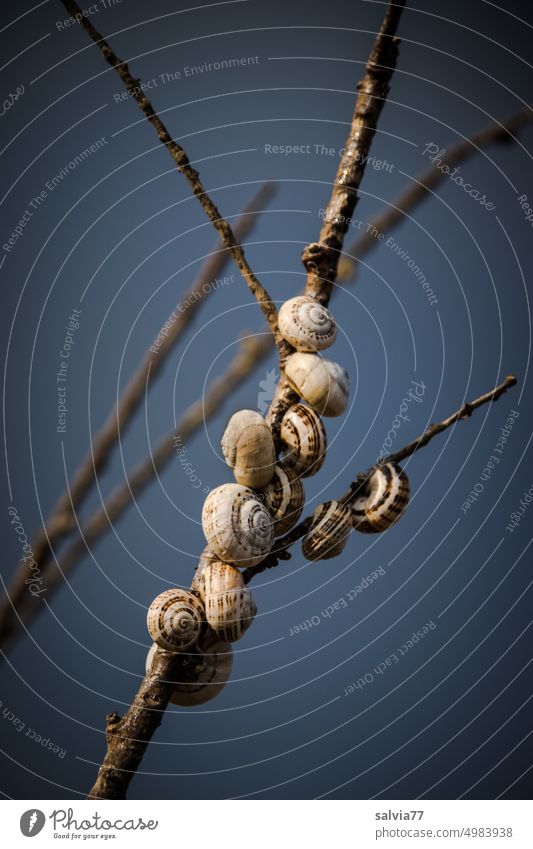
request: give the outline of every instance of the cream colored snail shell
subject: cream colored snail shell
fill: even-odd
[[[302,549],[305,557],[310,561],[334,558],[341,553],[345,546],[352,527],[351,512],[349,506],[335,501],[330,501],[320,505],[314,512],[311,528],[303,540]]]
[[[180,706],[195,706],[208,702],[217,696],[230,678],[233,661],[232,646],[217,639],[211,641],[209,647],[199,652],[193,651],[185,656],[180,667],[180,681],[176,681],[170,699],[173,704]],[[158,647],[154,642],[147,655],[146,662],[146,674],[149,674],[153,659]]]
[[[274,538],[274,530],[273,521],[267,509],[252,490],[237,484],[225,484],[213,490],[205,500],[202,513],[202,526],[210,550],[225,562],[243,567],[253,566],[263,560],[271,550]]]
[[[332,315],[328,309],[309,296],[297,296],[285,302],[280,308],[278,316],[278,324],[281,335],[298,351],[305,352],[313,352],[325,349],[332,345],[336,337],[336,325]]]
[[[231,466],[237,483],[257,490],[267,485],[272,478],[276,459],[275,447],[271,431],[263,417],[258,412],[251,410],[241,410],[231,417],[225,430],[221,443],[222,450],[227,463]]]
[[[298,352],[289,356],[286,363],[285,372],[287,378],[293,389],[321,415],[334,417],[342,414],[346,410],[349,392],[349,377],[347,371],[338,364],[323,358],[316,354]]]
[[[305,477],[314,475],[319,471],[325,459],[327,448],[327,435],[323,424],[317,413],[310,407],[301,403],[289,407],[282,420],[280,430],[280,438],[284,448],[284,452],[281,458],[285,466],[289,466],[299,474]]]
[[[264,488],[261,494],[263,502],[273,517],[275,535],[279,536],[287,532],[296,524],[303,510],[305,499],[304,489],[297,472],[280,462],[275,468],[273,477],[269,484]]]
[[[204,573],[204,602],[207,622],[219,638],[227,642],[234,642],[241,638],[251,623],[256,613],[256,607],[250,591],[245,587],[244,580],[239,570],[229,564],[218,561],[214,561],[206,566]]]
[[[353,527],[357,530],[364,533],[376,533],[387,529],[398,520],[405,510],[409,501],[410,493],[410,487],[408,477],[397,463],[389,463],[376,468],[370,478],[365,495],[354,500],[351,506]]]
[[[198,598],[190,592],[176,588],[165,591],[156,597],[148,609],[147,620],[148,631],[156,644],[164,650],[175,652],[186,651],[198,641],[205,618],[204,608]]]

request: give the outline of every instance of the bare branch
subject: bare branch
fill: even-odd
[[[210,385],[205,394],[185,411],[174,429],[160,440],[153,451],[133,470],[125,482],[116,487],[104,504],[89,518],[82,531],[82,537],[71,544],[57,563],[50,564],[44,583],[48,602],[55,590],[64,583],[65,577],[88,551],[91,544],[103,536],[139,494],[169,462],[176,450],[176,436],[183,440],[189,438],[210,418],[220,409],[227,398],[252,372],[257,365],[269,354],[273,347],[271,334],[266,333],[259,336],[252,336],[242,340],[239,351],[225,372]],[[26,587],[15,610],[8,596],[2,627],[0,647],[4,648],[42,609],[42,599],[34,597]]]
[[[302,261],[307,270],[306,293],[327,306],[330,299],[347,230],[359,197],[358,190],[364,174],[369,153],[381,112],[389,91],[389,84],[396,66],[399,44],[396,32],[406,0],[400,0],[394,4],[389,2],[384,18],[365,68],[364,77],[357,87],[358,93],[350,129],[339,164],[331,196],[326,208],[318,243],[310,243],[302,252]],[[279,435],[282,418],[289,407],[298,401],[298,396],[291,388],[285,376],[285,359],[280,354],[280,377],[274,398],[267,415],[277,448],[281,447]]]
[[[43,528],[36,534],[31,543],[33,556],[29,563],[24,560],[19,563],[0,606],[0,646],[5,646],[11,627],[17,627],[15,611],[27,600],[29,583],[36,567],[43,576],[52,558],[53,547],[76,528],[75,512],[82,504],[95,482],[98,472],[106,466],[112,450],[120,435],[124,433],[138,408],[146,390],[148,380],[153,381],[195,315],[201,303],[213,289],[212,284],[222,272],[230,255],[218,239],[191,286],[181,299],[174,312],[162,326],[156,338],[161,344],[149,348],[120,395],[118,401],[103,425],[95,435],[89,452],[75,472],[65,492],[60,496]],[[235,232],[237,238],[243,239],[248,235],[256,220],[256,215],[272,197],[275,191],[274,183],[265,183],[244,208],[236,221]],[[271,341],[271,337],[265,336],[265,340]]]
[[[358,93],[350,130],[339,165],[331,196],[326,209],[318,243],[312,243],[303,250],[302,259],[308,273],[305,292],[327,305],[337,274],[337,267],[350,221],[359,198],[358,189],[364,174],[369,151],[374,137],[378,121],[389,91],[389,84],[395,69],[400,41],[396,33],[406,0],[397,0],[389,4],[366,66],[364,77],[357,87]]]
[[[516,132],[533,122],[533,109],[528,106],[501,122],[493,121],[468,138],[448,147],[440,158],[441,168],[433,165],[408,184],[406,188],[370,221],[367,229],[347,250],[347,254],[342,257],[339,263],[338,278],[345,281],[356,272],[357,262],[370,252],[379,243],[375,237],[375,232],[386,233],[402,222],[406,214],[421,202],[431,191],[449,177],[442,165],[452,168],[494,143],[511,143],[516,140]]]
[[[277,322],[277,309],[269,294],[253,272],[237,239],[228,221],[222,217],[217,207],[205,190],[198,173],[192,166],[184,149],[172,137],[154,109],[149,99],[142,90],[139,79],[135,79],[130,73],[127,64],[116,55],[108,43],[94,27],[88,17],[83,15],[81,9],[74,0],[61,0],[70,15],[76,19],[100,49],[104,58],[116,71],[128,92],[137,103],[142,112],[155,129],[160,142],[166,147],[178,169],[186,178],[193,194],[197,198],[231,255],[252,293],[256,298],[273,335],[277,346],[281,353],[285,351],[287,345],[279,333]]]

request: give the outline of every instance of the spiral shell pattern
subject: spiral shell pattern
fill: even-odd
[[[222,561],[243,567],[253,566],[263,560],[270,551],[274,540],[274,529],[272,517],[255,493],[250,489],[237,484],[224,484],[211,491],[205,500],[202,513],[202,526],[209,547]]]
[[[222,450],[227,463],[231,466],[237,483],[255,489],[265,487],[272,478],[276,461],[276,455],[273,437],[271,431],[266,422],[258,412],[251,410],[241,410],[233,415],[229,421],[221,441]]]
[[[304,556],[311,561],[333,558],[340,554],[344,548],[352,528],[351,512],[348,506],[336,501],[330,501],[318,506],[314,513],[311,528],[303,540],[302,547]]]
[[[217,593],[206,593],[205,599],[206,607],[206,615],[210,626],[222,641],[231,643],[240,639],[251,624],[257,612],[256,606],[250,591],[244,587],[240,589],[230,589]]]
[[[369,481],[366,494],[353,501],[351,508],[353,527],[357,530],[364,533],[374,533],[384,531],[397,521],[405,510],[409,501],[410,489],[408,477],[397,463],[389,463],[376,468]]]
[[[279,329],[282,335],[297,351],[306,352],[313,352],[325,349],[332,345],[336,337],[336,325],[332,315],[328,309],[309,296],[299,296],[286,301],[280,308],[278,318]]]
[[[349,377],[347,371],[337,363],[324,359],[317,354],[297,352],[289,356],[286,363],[285,372],[288,381],[292,388],[320,414],[326,416],[335,417],[341,415],[346,410],[349,393]]]
[[[304,489],[297,472],[280,462],[275,468],[272,480],[262,492],[263,502],[273,517],[275,535],[280,536],[292,528],[297,522],[302,512],[305,500]]]
[[[280,437],[285,449],[282,458],[283,464],[290,467],[303,477],[314,475],[319,471],[325,459],[327,448],[327,435],[323,424],[317,413],[307,405],[299,403],[292,406],[285,414],[281,422]]]
[[[176,681],[170,700],[174,704],[180,706],[196,706],[207,702],[213,699],[218,695],[229,679],[232,671],[233,657],[232,647],[216,638],[204,651],[198,652],[194,651],[184,656],[180,672],[180,681]],[[146,675],[150,670],[153,659],[158,646],[154,643],[148,653],[146,660]]]
[[[187,591],[177,588],[165,591],[155,598],[148,610],[147,619],[147,626],[151,637],[157,645],[167,651],[178,652],[185,651],[197,642],[201,632],[202,624],[205,620],[204,608],[196,596]]]

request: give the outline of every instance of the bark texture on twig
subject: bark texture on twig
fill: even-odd
[[[277,346],[282,353],[287,345],[279,333],[277,321],[277,309],[269,294],[252,270],[238,241],[228,221],[222,217],[217,207],[203,186],[198,171],[193,168],[185,151],[172,137],[154,109],[149,99],[142,90],[139,80],[134,78],[129,71],[128,65],[116,55],[108,43],[94,27],[88,17],[82,15],[81,9],[74,0],[61,0],[70,15],[74,16],[100,49],[103,56],[118,74],[127,90],[155,130],[161,143],[166,147],[177,167],[187,180],[193,195],[197,198],[228,250],[252,293],[256,298],[273,335]]]
[[[149,672],[144,678],[131,706],[122,718],[116,713],[108,714],[106,728],[107,748],[106,757],[88,797],[92,799],[125,799],[127,790],[133,776],[141,761],[147,746],[159,726],[172,694],[173,681],[181,680],[183,665],[190,655],[174,655],[157,650]]]
[[[406,0],[399,0],[393,4],[389,2],[383,21],[366,65],[363,78],[356,88],[358,92],[350,129],[339,164],[330,199],[326,207],[318,242],[307,245],[302,254],[302,261],[307,271],[305,293],[325,305],[329,303],[344,243],[345,236],[359,198],[358,189],[364,175],[370,149],[381,112],[389,91],[389,84],[395,69],[400,43],[396,33]],[[280,354],[280,377],[274,398],[267,415],[276,446],[280,447],[279,433],[283,416],[290,406],[298,401],[298,396],[291,388],[285,375],[285,359]]]
[[[339,165],[331,197],[326,208],[318,243],[309,244],[303,251],[302,260],[308,272],[306,293],[325,304],[329,302],[333,284],[336,280],[338,264],[347,230],[358,200],[358,189],[364,174],[368,155],[375,133],[378,121],[389,91],[389,84],[396,66],[399,44],[396,33],[406,0],[397,0],[394,4],[389,4],[366,66],[364,77],[357,87],[358,93],[350,130]]]
[[[125,799],[128,786],[140,763],[145,750],[151,738],[161,723],[162,715],[167,706],[172,690],[169,680],[181,680],[189,655],[181,656],[158,651],[149,673],[143,680],[130,708],[122,719],[116,714],[109,714],[107,728],[107,750],[95,784],[89,794],[89,798]],[[426,431],[399,451],[386,457],[383,462],[397,462],[413,454],[426,445],[438,434],[456,422],[469,417],[475,409],[488,402],[495,402],[508,389],[516,384],[515,376],[508,376],[500,385],[471,402],[465,403],[454,413],[439,423],[431,425]],[[306,534],[311,524],[311,517],[307,517],[283,537],[276,540],[274,551],[261,563],[254,567],[244,570],[243,577],[248,585],[261,571],[278,565],[280,560],[287,560],[290,556],[288,549]],[[358,474],[348,490],[340,499],[347,503],[360,493],[375,466],[365,472]]]
[[[132,502],[168,463],[176,451],[176,439],[183,441],[190,438],[200,427],[220,409],[227,398],[250,375],[254,369],[273,349],[271,334],[258,335],[241,340],[240,349],[224,373],[211,384],[204,395],[190,406],[182,415],[175,428],[159,440],[154,450],[132,471],[124,482],[116,487],[100,508],[94,512],[82,529],[81,536],[70,545],[58,561],[50,564],[44,583],[47,602],[64,582],[65,578],[96,541],[107,532]],[[43,607],[41,599],[32,595],[26,588],[16,611],[12,609],[9,631],[4,624],[5,641],[13,639]]]
[[[17,614],[24,607],[38,609],[39,605],[28,598],[28,583],[38,567],[41,578],[45,575],[52,560],[53,547],[76,528],[76,511],[82,504],[95,482],[98,473],[105,467],[114,446],[138,409],[146,390],[148,377],[151,383],[161,370],[169,355],[195,316],[202,302],[213,289],[212,284],[222,272],[229,258],[228,251],[219,239],[200,269],[193,283],[181,299],[174,312],[162,326],[156,338],[162,344],[156,345],[156,353],[149,349],[121,393],[117,403],[93,438],[91,449],[74,474],[67,490],[59,498],[43,528],[32,540],[32,560],[19,563],[0,606],[0,646],[4,649],[19,626]],[[248,235],[256,220],[256,215],[273,196],[275,189],[274,183],[265,183],[240,213],[235,226],[235,236],[241,240]],[[264,337],[264,344],[271,344],[271,337]]]
[[[493,121],[466,139],[449,146],[439,158],[441,168],[434,164],[409,183],[407,187],[370,221],[364,233],[350,246],[339,262],[338,279],[345,281],[356,273],[358,261],[380,243],[375,237],[376,232],[386,233],[402,222],[407,214],[440,184],[450,177],[443,166],[452,169],[493,143],[511,143],[516,140],[516,134],[524,127],[533,122],[533,108],[526,107],[501,122]]]

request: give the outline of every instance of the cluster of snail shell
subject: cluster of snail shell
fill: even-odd
[[[190,590],[170,589],[158,595],[148,610],[147,625],[154,644],[147,659],[147,671],[158,646],[162,651],[189,653],[188,681],[177,682],[171,700],[178,705],[200,704],[215,696],[229,679],[232,661],[232,643],[241,638],[256,614],[256,605],[239,569],[256,566],[270,554],[276,538],[286,534],[299,520],[305,500],[302,478],[316,474],[324,462],[328,440],[321,416],[340,416],[347,407],[350,380],[345,369],[320,354],[336,340],[336,324],[329,310],[310,296],[297,296],[282,304],[277,321],[282,337],[296,350],[286,359],[285,374],[291,387],[302,400],[287,409],[280,426],[281,450],[277,456],[273,435],[267,421],[255,410],[240,410],[230,418],[221,441],[223,456],[232,470],[236,482],[224,484],[209,492],[202,509],[202,528],[208,544],[201,556]],[[384,530],[398,519],[409,500],[409,484],[405,473],[393,463],[375,469],[362,495],[350,503],[331,501],[317,507],[302,545],[304,555],[311,561],[335,557],[342,551],[353,528],[366,534]]]

